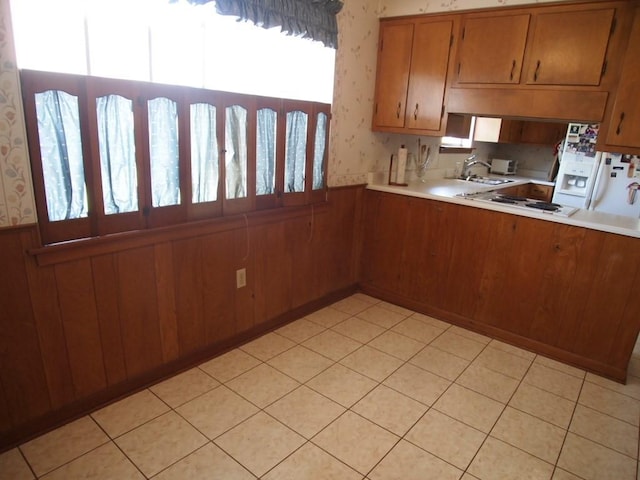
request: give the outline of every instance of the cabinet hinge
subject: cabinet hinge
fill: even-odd
[[[604,77],[605,74],[607,69],[608,63],[608,62],[606,59],[603,64],[601,74],[601,78]]]
[[[464,27],[462,33],[462,40],[466,39],[465,38],[466,27]]]

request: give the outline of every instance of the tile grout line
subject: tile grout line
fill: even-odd
[[[449,415],[440,412],[433,407],[451,387],[454,383],[459,386],[465,388],[470,388],[456,383],[461,376],[478,360],[479,356],[489,348],[496,348],[491,346],[491,340],[486,343],[481,342],[455,332],[449,332],[455,335],[475,342],[484,344],[483,348],[474,357],[462,371],[458,374],[454,380],[443,377],[410,362],[429,346],[462,359],[467,360],[467,359],[432,345],[432,343],[446,332],[450,330],[452,324],[448,324],[449,326],[428,342],[419,350],[407,359],[399,358],[374,346],[370,345],[371,342],[385,333],[390,331],[415,341],[419,341],[414,338],[392,330],[396,325],[412,317],[416,312],[412,312],[408,314],[398,312],[391,309],[387,309],[378,302],[369,304],[363,311],[353,314],[335,309],[338,312],[351,316],[329,327],[315,322],[309,319],[306,319],[316,325],[322,326],[323,330],[300,342],[292,339],[283,334],[279,334],[276,330],[266,333],[274,333],[280,337],[292,342],[293,345],[266,360],[262,360],[256,357],[249,352],[244,350],[240,347],[236,347],[246,354],[260,362],[225,382],[220,381],[212,375],[200,368],[201,364],[192,368],[197,368],[211,378],[220,384],[175,407],[169,405],[157,394],[150,387],[145,388],[148,390],[166,406],[170,409],[121,434],[114,438],[111,438],[104,429],[93,417],[91,413],[87,415],[99,428],[106,435],[107,441],[71,460],[63,464],[44,474],[46,475],[65,466],[82,457],[110,443],[114,444],[117,449],[124,455],[145,478],[146,476],[118,445],[115,440],[142,426],[147,424],[168,413],[173,411],[179,417],[201,434],[207,441],[202,445],[153,475],[156,475],[168,469],[185,458],[200,450],[210,443],[224,451],[221,447],[215,444],[215,439],[210,439],[194,425],[181,415],[177,410],[181,406],[210,392],[222,386],[228,389],[258,408],[258,411],[246,418],[241,422],[228,429],[216,437],[217,439],[229,431],[261,412],[263,413],[304,439],[305,442],[262,475],[265,475],[297,452],[306,445],[310,443],[318,448],[352,470],[361,473],[315,443],[314,444],[313,439],[348,411],[386,431],[396,435],[398,439],[382,458],[367,472],[366,477],[385,459],[402,440],[406,441],[437,458],[439,457],[408,440],[405,437],[426,414],[432,409],[447,416]],[[353,410],[355,406],[377,388],[378,388],[399,369],[408,364],[411,365],[450,382],[446,389],[429,405],[424,404],[412,397],[391,387],[384,385],[386,387],[427,407],[426,411],[401,435],[395,433],[385,427]],[[316,433],[310,438],[305,437],[267,412],[266,409],[283,398],[302,387],[305,386],[316,393],[341,406],[345,411]],[[265,364],[298,383],[297,386],[292,390],[263,407],[256,405],[250,400],[246,398],[228,386],[227,383],[245,374],[261,365]],[[377,384],[369,390],[349,407],[345,407],[341,404],[308,386],[307,383],[321,374],[337,364],[339,364],[343,367],[374,381]],[[307,349],[330,360],[331,364],[317,373],[312,377],[303,382],[301,382],[268,363],[278,356],[296,347],[297,346]],[[365,345],[398,360],[403,362],[383,379],[379,381],[361,373],[340,362],[350,355],[363,348]],[[331,330],[332,332],[358,342],[360,344],[356,349],[337,360],[330,358],[303,345],[304,342],[326,331]],[[382,332],[375,336],[365,343],[345,335],[340,332],[333,330],[334,327],[352,318],[355,318],[373,325],[383,328]],[[609,391],[632,399],[638,402],[638,399],[634,397],[588,380],[586,376],[582,377],[577,399],[574,402],[572,413],[567,428],[563,428],[564,432],[563,441],[554,464],[552,474],[559,468],[558,463],[566,442],[579,403],[579,399],[586,382]],[[384,309],[391,313],[404,315],[404,318],[390,327],[385,327],[358,316],[363,312],[375,306]],[[463,472],[467,472],[469,468],[496,426],[520,386],[527,383],[524,380],[531,369],[536,363],[536,359],[541,356],[535,355],[531,361],[525,373],[520,380],[503,407],[495,422],[487,434],[482,433],[486,436],[476,452]],[[623,455],[627,455],[612,448],[595,441],[587,437],[574,433],[574,435],[584,438],[601,446]],[[18,451],[25,462],[36,478],[38,478],[35,474],[31,465],[26,458],[22,449],[18,445]],[[623,422],[628,423],[624,421],[606,413],[590,407],[584,406],[598,413]],[[547,365],[539,364],[557,372],[572,376],[578,378],[562,370]],[[562,398],[566,398],[548,390],[535,386],[540,390]],[[538,457],[518,447],[506,442],[505,443],[536,458]],[[225,451],[225,453],[246,470],[250,471],[234,457]],[[504,375],[510,378],[515,378],[485,366],[490,371]],[[527,412],[522,412],[542,421],[549,423],[547,421]],[[487,398],[492,398],[472,389],[468,389]],[[636,456],[636,473],[638,473],[638,456]],[[451,418],[466,425],[465,423],[453,417],[449,417]],[[426,325],[433,326],[424,321],[417,319]],[[451,466],[452,464],[443,459],[440,459]],[[637,448],[640,453],[640,441]],[[509,352],[503,351],[504,353],[514,355]],[[514,407],[515,410],[522,411]],[[307,317],[301,317],[302,320]],[[213,357],[212,360],[218,357]],[[472,428],[477,429],[469,425]]]
[[[580,396],[584,387],[585,380],[583,378],[580,388],[579,392],[573,407],[572,413],[565,431],[562,444],[559,451],[558,456],[554,465],[554,469],[553,470],[552,475],[554,475],[557,469],[562,467],[557,466],[562,455],[570,430],[572,422],[576,412]]]

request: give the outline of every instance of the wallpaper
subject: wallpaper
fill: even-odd
[[[8,0],[0,0],[0,228],[35,223],[36,220],[32,184],[27,150],[23,111],[19,86],[19,79],[15,59],[13,40],[11,30],[9,6]]]

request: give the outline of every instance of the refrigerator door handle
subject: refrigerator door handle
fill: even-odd
[[[592,192],[588,200],[587,208],[590,210],[594,210],[599,202],[601,191],[601,186],[602,184],[606,190],[606,182],[603,182],[603,178],[606,173],[606,163],[605,159],[607,154],[606,153],[602,153],[599,160],[597,172]]]

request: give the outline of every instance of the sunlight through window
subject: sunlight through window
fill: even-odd
[[[177,3],[155,0],[55,0],[12,0],[11,6],[18,64],[20,68],[164,83],[251,94],[332,103],[335,50],[313,41],[284,35],[278,27],[267,30],[246,22],[239,22],[233,17],[217,15],[213,2],[203,5],[192,5],[183,0]]]

